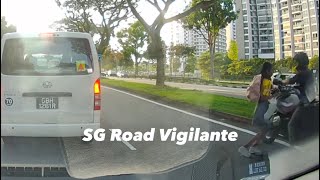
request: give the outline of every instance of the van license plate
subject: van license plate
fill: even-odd
[[[58,109],[58,98],[56,97],[38,97],[40,98],[36,98],[36,108],[39,109]]]

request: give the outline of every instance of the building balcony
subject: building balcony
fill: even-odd
[[[302,21],[303,20],[303,16],[301,15],[297,16],[293,16],[293,21]]]
[[[301,23],[302,24],[299,24],[293,25],[293,29],[302,28],[305,26]]]
[[[280,9],[283,10],[284,9],[288,9],[288,5],[283,5],[285,6],[281,5]]]
[[[294,36],[305,36],[304,31],[294,31]]]
[[[292,11],[292,13],[297,13],[297,12],[301,13],[302,12],[302,8],[293,8]]]
[[[293,1],[291,2],[291,6],[294,6],[301,5],[301,1],[299,0],[297,1]]]
[[[304,41],[294,41],[294,44],[304,44],[306,42]]]

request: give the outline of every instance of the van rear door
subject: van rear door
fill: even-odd
[[[14,38],[5,40],[2,54],[1,69],[1,81],[2,115],[1,119],[2,123],[13,124],[36,124],[34,123],[65,124],[92,123],[94,111],[94,84],[97,79],[93,76],[94,67],[91,49],[89,39],[85,38],[74,38],[51,36],[38,37]]]

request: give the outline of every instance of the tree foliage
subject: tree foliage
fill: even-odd
[[[213,5],[215,3],[211,1],[203,1],[188,9],[181,13],[171,17],[165,19],[165,15],[166,15],[169,8],[175,0],[147,0],[147,2],[153,6],[158,12],[157,16],[150,26],[145,20],[139,13],[137,9],[133,3],[139,1],[130,0],[126,0],[133,14],[142,24],[146,30],[150,38],[150,45],[148,49],[149,57],[157,60],[157,73],[156,86],[164,86],[165,74],[165,59],[162,41],[160,35],[161,30],[165,24],[182,18],[197,10],[201,9],[205,9]]]
[[[186,60],[185,72],[188,73],[194,73],[194,72],[196,69],[197,60],[195,55],[193,54],[189,56],[188,56]]]
[[[205,51],[207,52],[202,53],[200,56],[197,61],[198,61],[198,68],[200,69],[202,78],[205,79],[209,79],[210,77],[210,55],[209,51]]]
[[[169,49],[170,61],[171,63],[171,60],[173,64],[169,63],[172,65],[173,71],[177,71],[177,69],[182,65],[180,64],[184,64],[184,68],[188,67],[188,71],[190,72],[193,68],[193,72],[195,68],[195,54],[194,56],[195,51],[195,47],[191,47],[181,44],[177,44],[179,45],[171,45]],[[184,69],[183,71],[185,72],[186,70]]]
[[[236,41],[235,40],[231,40],[230,42],[230,46],[228,50],[228,58],[233,61],[239,60],[238,59],[238,46]]]
[[[2,16],[1,19],[1,39],[5,33],[16,32],[16,27],[12,25],[8,25],[7,21],[6,21],[4,16]]]
[[[129,10],[127,5],[126,0],[66,0],[62,3],[60,0],[56,0],[57,5],[64,10],[65,14],[65,18],[59,21],[56,21],[52,26],[59,31],[63,30],[67,31],[86,32],[92,35],[99,35],[99,39],[96,43],[98,53],[103,54],[105,50],[107,50],[111,36],[114,35],[114,29],[119,26],[120,22],[127,19],[129,16]],[[99,22],[93,22],[93,16],[100,18]]]
[[[319,70],[319,57],[320,56],[316,55],[312,57],[309,62],[309,69],[318,70]]]
[[[274,62],[274,70],[284,73],[288,73],[291,72],[289,73],[295,72],[296,63],[295,62],[292,57],[287,57],[284,59],[282,59]]]
[[[209,46],[210,58],[210,64],[211,70],[210,77],[213,78],[214,76],[214,59],[216,40],[218,36],[221,29],[226,27],[229,23],[237,18],[237,14],[234,10],[234,5],[233,0],[211,0],[214,4],[208,8],[204,10],[200,10],[193,13],[188,16],[183,20],[184,26],[195,31],[204,38]],[[190,6],[193,7],[200,3],[206,0],[192,0]]]
[[[255,58],[247,60],[231,61],[233,62],[229,64],[228,69],[228,74],[240,78],[251,77],[255,75],[260,73],[260,68],[265,61],[266,63],[266,60],[258,58]]]
[[[144,53],[143,49],[145,45],[148,40],[148,36],[141,22],[137,21],[135,23],[131,24],[129,28],[124,29],[117,33],[118,41],[122,47],[126,55],[135,57],[134,58],[135,68],[135,75],[138,75],[138,68]]]
[[[133,65],[133,61],[126,56],[127,55],[122,52],[121,52],[114,50],[109,47],[108,47],[102,57],[102,68],[105,69],[109,70],[118,69],[118,67],[123,68],[123,67],[126,68],[130,67]]]

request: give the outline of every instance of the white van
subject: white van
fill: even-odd
[[[86,33],[64,32],[54,32],[52,33],[38,33],[30,34],[10,33],[3,36],[1,43],[1,136],[48,137],[66,137],[83,136],[84,129],[89,128],[96,129],[100,127],[100,110],[101,106],[100,71],[98,56],[91,35]]]

